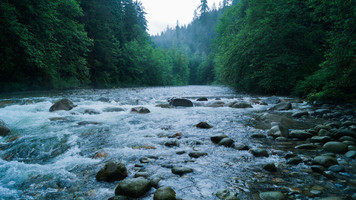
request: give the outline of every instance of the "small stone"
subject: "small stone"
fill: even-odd
[[[304,161],[302,159],[298,157],[295,157],[293,158],[288,159],[287,164],[293,165],[297,165],[302,162]]]
[[[313,137],[313,134],[310,133],[302,130],[294,130],[290,132],[289,135],[290,138],[295,138],[303,140],[305,140],[309,138]]]
[[[176,192],[170,187],[162,187],[158,189],[157,189],[155,193],[154,194],[153,200],[176,200]]]
[[[234,149],[242,151],[245,151],[250,150],[250,147],[246,145],[242,144],[238,144],[234,146]]]
[[[348,136],[344,136],[339,139],[339,141],[343,142],[344,141],[351,141],[356,142],[356,138],[355,140],[353,137]]]
[[[302,144],[297,146],[296,145],[295,149],[304,149],[309,150],[318,148],[317,147],[317,146],[313,144]]]
[[[318,173],[322,174],[326,169],[322,166],[320,165],[312,165],[311,168],[312,171]]]
[[[104,108],[103,111],[104,112],[120,112],[125,111],[125,109],[117,107],[106,107],[108,108]]]
[[[193,158],[197,158],[208,155],[206,152],[192,152],[188,154],[189,156]]]
[[[208,129],[212,128],[212,126],[205,122],[201,122],[195,125],[197,128],[204,129]]]
[[[222,200],[239,200],[235,195],[226,189],[221,189],[223,190],[219,190],[216,194],[216,197]]]
[[[177,155],[181,155],[186,153],[186,151],[177,151],[176,153]]]
[[[338,197],[327,197],[319,199],[320,200],[344,200],[342,198]]]
[[[258,148],[255,148],[251,150],[251,153],[256,157],[269,157],[268,152],[266,150]]]
[[[167,141],[165,144],[165,146],[170,147],[178,147],[179,145],[178,141],[174,140],[170,140],[172,141]]]
[[[344,155],[348,158],[356,158],[356,151],[354,150],[350,151],[349,151]]]
[[[260,134],[256,133],[256,134],[251,135],[251,138],[255,138],[260,139],[266,138],[266,135],[262,134]]]
[[[313,143],[323,143],[323,144],[327,142],[331,141],[331,137],[327,136],[313,136],[310,141]]]
[[[134,176],[134,178],[143,177],[144,178],[148,178],[149,176],[150,175],[146,172],[137,172]]]
[[[97,173],[96,178],[96,180],[101,181],[113,182],[114,181],[121,180],[127,177],[128,175],[127,169],[126,168],[124,164],[112,161],[108,163]]]
[[[126,196],[120,195],[116,196],[115,196],[108,199],[109,200],[134,200],[131,198]]]
[[[167,108],[173,108],[175,107],[168,104],[158,104],[154,107]]]
[[[224,138],[217,144],[219,145],[227,147],[232,147],[234,145],[234,141],[232,139],[228,138]]]
[[[100,114],[100,111],[93,109],[87,109],[83,112],[86,114],[92,115],[96,115]]]
[[[192,168],[182,167],[173,167],[171,170],[173,174],[176,174],[181,176],[188,173],[192,173],[194,170]]]
[[[273,191],[271,192],[264,192],[260,193],[259,197],[263,200],[285,200],[285,197],[283,193],[277,191]]]
[[[277,137],[275,140],[279,142],[284,142],[288,140],[286,137]]]
[[[87,121],[81,121],[83,122],[78,122],[79,127],[80,126],[93,125],[99,125],[100,123],[99,122]]]
[[[150,110],[144,107],[135,107],[131,109],[131,112],[137,113],[144,114],[150,113]]]
[[[218,136],[213,136],[210,138],[212,142],[217,144],[218,143],[222,140],[222,139],[227,138],[229,137],[226,135],[216,135]]]
[[[348,146],[346,144],[339,142],[329,142],[325,144],[324,143],[323,150],[334,153],[346,153],[348,150]]]
[[[277,169],[274,163],[268,163],[264,165],[263,168],[265,170],[271,172],[276,172],[277,170]]]
[[[119,183],[115,190],[115,195],[123,195],[131,197],[136,198],[142,197],[145,193],[149,191],[151,187],[151,185],[150,181],[142,177],[138,177],[140,178],[135,178],[125,179],[119,182]]]
[[[300,112],[296,112],[292,114],[292,117],[298,118],[304,116],[308,116],[309,115],[308,111],[298,111]]]
[[[356,151],[356,146],[352,145],[349,145],[348,148],[349,151]]]
[[[314,158],[312,162],[317,165],[321,165],[325,167],[330,167],[330,166],[338,164],[337,160],[336,159],[336,158],[329,156],[318,156]]]
[[[345,171],[345,168],[339,165],[332,165],[334,166],[331,166],[327,169],[330,171],[335,172],[338,173],[336,172],[341,172]]]
[[[0,136],[3,136],[4,137],[8,135],[9,132],[10,134],[10,130],[2,120],[0,120]]]

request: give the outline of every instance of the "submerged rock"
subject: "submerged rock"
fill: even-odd
[[[120,112],[125,111],[125,109],[117,107],[106,107],[108,108],[104,108],[103,111],[104,112]]]
[[[265,170],[271,172],[276,172],[277,170],[277,169],[274,163],[268,163],[264,165],[263,168]]]
[[[112,162],[107,163],[97,174],[96,176],[96,180],[101,181],[113,182],[114,181],[125,179],[128,175],[127,169],[124,164],[111,161]]]
[[[10,129],[6,126],[5,121],[4,123],[1,119],[0,121],[0,136],[3,136],[4,137],[8,135],[9,132],[10,134]]]
[[[208,98],[204,97],[201,97],[196,100],[197,101],[208,101]]]
[[[170,187],[169,187],[165,186],[167,187],[162,187],[156,190],[156,192],[154,194],[153,200],[176,200],[176,192]]]
[[[266,150],[258,148],[255,148],[251,150],[251,153],[256,157],[269,157],[268,152]]]
[[[140,178],[133,178],[127,179],[120,181],[118,185],[115,190],[115,195],[123,195],[135,198],[139,198],[143,196],[147,192],[150,190],[151,186],[151,182],[148,180],[142,177],[138,177]]]
[[[341,142],[336,142],[332,141],[334,142],[328,142],[323,146],[323,150],[334,153],[338,153],[342,154],[347,152],[348,150],[348,146],[345,144]]]
[[[208,155],[206,152],[192,152],[188,154],[189,156],[193,158],[197,158]]]
[[[272,191],[270,192],[261,192],[260,195],[259,195],[262,200],[285,200],[285,195],[282,193],[278,191]]]
[[[295,149],[304,149],[309,150],[318,148],[317,147],[317,146],[313,144],[300,144],[302,145],[295,146]]]
[[[277,97],[275,96],[271,96],[273,97],[269,97],[262,101],[268,104],[276,104],[281,102],[281,100]]]
[[[73,102],[65,98],[55,103],[50,107],[49,111],[52,112],[60,110],[64,110],[68,111],[74,109],[72,108],[76,107]]]
[[[246,102],[235,102],[231,104],[230,103],[229,107],[234,108],[252,108],[254,107],[250,104]]]
[[[208,129],[212,128],[212,126],[205,122],[201,122],[195,125],[197,128],[204,129]]]
[[[240,199],[236,197],[235,194],[234,194],[228,190],[226,189],[222,189],[220,190],[216,193],[216,197],[222,200],[238,200]]]
[[[304,116],[308,116],[309,115],[308,111],[299,111],[294,113],[293,112],[292,117],[298,118]]]
[[[184,167],[173,167],[171,170],[173,174],[176,174],[181,176],[188,173],[192,173],[194,170],[192,168]]]
[[[226,135],[216,135],[218,136],[213,136],[210,138],[212,142],[217,144],[218,143],[222,140],[222,139],[227,138],[229,137]]]
[[[219,145],[227,147],[233,147],[234,143],[234,140],[233,140],[229,138],[224,138],[217,144]]]
[[[313,137],[313,134],[310,133],[306,131],[302,130],[294,130],[290,132],[289,135],[290,138],[296,138],[301,140],[305,140],[309,138]]]
[[[131,112],[140,113],[141,114],[145,114],[150,113],[150,110],[144,107],[135,107],[131,109]]]
[[[169,100],[169,105],[174,106],[189,107],[193,107],[193,103],[190,100],[181,98],[173,98]]]

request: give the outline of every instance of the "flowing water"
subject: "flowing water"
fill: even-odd
[[[116,160],[125,164],[131,177],[140,170],[144,169],[152,177],[162,177],[161,186],[171,186],[181,199],[217,199],[215,193],[220,189],[229,189],[236,192],[249,192],[249,186],[242,180],[257,179],[252,169],[258,164],[272,161],[277,163],[280,158],[276,155],[265,158],[255,158],[248,152],[215,145],[209,140],[212,135],[225,134],[238,143],[261,147],[261,143],[251,143],[249,135],[264,132],[244,125],[250,119],[249,114],[267,108],[257,105],[247,109],[233,109],[227,106],[230,102],[244,100],[249,101],[250,97],[246,95],[241,95],[226,87],[210,86],[186,86],[179,87],[130,88],[105,90],[78,90],[55,93],[41,93],[14,95],[10,97],[2,97],[3,102],[10,102],[0,109],[0,119],[4,121],[11,130],[9,135],[0,139],[0,199],[75,199],[81,197],[85,199],[107,199],[113,196],[117,182],[112,183],[98,182],[94,179],[96,174],[109,160]],[[184,97],[192,100],[195,106],[190,108],[164,108],[156,107],[157,104],[165,103],[171,97]],[[63,98],[68,98],[78,106],[70,111],[49,112],[50,105]],[[171,166],[181,166],[193,168],[194,172],[181,177],[171,172]],[[144,106],[152,112],[148,114],[130,113],[131,107]],[[208,155],[196,159],[188,157],[188,153],[196,150],[208,153]],[[207,122],[214,127],[210,129],[199,129],[193,126],[202,121]],[[140,168],[135,167],[144,156],[151,161]],[[220,101],[225,102],[225,107],[209,107],[205,105]],[[166,147],[165,142],[176,140],[179,146]],[[107,108],[122,108],[124,111],[106,112]],[[206,102],[196,102],[197,97],[206,97],[210,100]],[[153,199],[154,188],[143,199]],[[177,133],[183,134],[180,139],[169,137]],[[176,154],[177,150],[188,152],[181,155]]]

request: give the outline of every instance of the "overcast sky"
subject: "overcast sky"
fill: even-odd
[[[148,22],[148,29],[149,34],[154,35],[160,33],[166,29],[167,25],[174,28],[178,19],[180,25],[187,24],[192,21],[194,10],[200,5],[201,1],[199,0],[140,0],[145,8],[146,15],[146,19]],[[210,7],[215,3],[218,8],[220,0],[207,0]]]

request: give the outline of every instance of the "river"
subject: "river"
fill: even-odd
[[[253,108],[235,109],[226,106],[233,101],[251,101],[251,96],[238,94],[230,88],[217,86],[183,86],[181,87],[163,87],[129,88],[102,90],[75,90],[53,93],[29,93],[2,97],[1,101],[8,103],[0,108],[0,119],[4,121],[11,130],[9,135],[0,139],[0,199],[107,199],[113,196],[118,182],[110,183],[96,181],[95,175],[105,164],[112,160],[119,161],[126,165],[131,178],[139,171],[147,172],[150,177],[161,177],[159,185],[172,187],[180,199],[217,199],[215,193],[223,188],[239,194],[241,199],[252,199],[251,184],[261,178],[254,168],[268,162],[279,163],[284,159],[276,154],[265,158],[256,158],[248,151],[242,151],[213,144],[210,139],[211,136],[224,134],[235,141],[235,144],[247,144],[250,148],[266,145],[262,142],[253,141],[250,136],[254,134],[266,134],[265,130],[259,130],[245,125],[251,118],[251,113],[266,111],[270,107],[254,104]],[[168,98],[183,97],[191,100],[195,106],[191,107],[166,108],[156,107],[157,104],[167,103]],[[68,98],[78,106],[69,111],[48,112],[52,104],[63,98]],[[195,172],[180,176],[171,173],[171,166],[182,166],[192,168]],[[143,106],[151,110],[149,114],[131,113],[131,107]],[[198,158],[190,158],[188,152],[199,151],[209,154]],[[210,129],[198,129],[195,125],[203,121],[214,127]],[[155,190],[153,187],[142,199],[152,199]],[[223,107],[209,106],[217,102],[225,102]],[[140,158],[149,158],[149,163],[141,163]],[[195,101],[200,97],[207,97],[209,101]],[[175,141],[176,145],[170,146],[164,145],[169,141]],[[109,113],[108,108],[121,108]],[[271,183],[270,189],[279,188]],[[171,137],[180,132],[181,137]],[[79,122],[91,122],[84,125]],[[182,154],[176,154],[180,151],[186,151]]]

